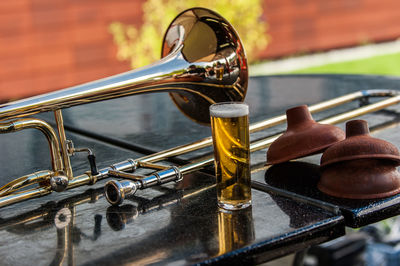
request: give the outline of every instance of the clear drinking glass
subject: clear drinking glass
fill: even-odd
[[[215,164],[218,205],[222,208],[230,210],[242,209],[251,206],[251,187],[249,125],[248,117],[249,111],[248,105],[244,103],[229,102],[227,103],[218,103],[210,106],[210,111]]]

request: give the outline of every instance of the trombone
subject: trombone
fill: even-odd
[[[148,66],[107,78],[81,85],[21,100],[0,105],[0,133],[9,133],[30,128],[38,129],[48,140],[52,162],[52,169],[37,172],[23,176],[14,180],[0,188],[0,207],[27,199],[49,194],[53,191],[60,191],[85,184],[92,184],[108,175],[103,171],[98,172],[93,152],[87,148],[75,148],[71,140],[67,140],[63,124],[62,109],[78,105],[137,94],[164,91],[169,92],[174,103],[184,114],[194,121],[205,124],[209,123],[208,108],[210,104],[225,101],[243,101],[246,94],[248,81],[248,67],[244,49],[239,37],[234,29],[226,20],[216,13],[210,10],[202,8],[192,8],[181,13],[173,20],[166,31],[162,45],[162,59]],[[87,152],[91,171],[83,176],[74,177],[70,161],[70,156],[77,152]],[[54,112],[57,128],[57,132],[47,122],[26,116],[48,111]],[[39,184],[38,188],[21,190],[33,184]],[[117,169],[121,165],[131,165],[131,159],[126,162],[117,164]]]
[[[168,91],[175,104],[186,116],[199,123],[209,123],[208,106],[213,103],[224,101],[242,101],[246,95],[248,80],[248,68],[243,46],[233,27],[224,19],[212,11],[201,8],[193,8],[183,12],[172,21],[164,37],[161,60],[149,66],[86,84],[6,104],[0,106],[0,124],[0,133],[8,133],[29,128],[39,129],[48,139],[52,158],[52,170],[46,170],[30,174],[16,179],[0,188],[0,207],[49,194],[53,191],[61,191],[84,185],[91,185],[100,180],[111,177],[124,178],[122,181],[109,181],[105,188],[106,199],[113,205],[121,204],[124,198],[134,194],[137,190],[174,181],[181,181],[183,175],[203,168],[213,163],[213,157],[209,156],[182,166],[164,166],[155,163],[165,159],[209,146],[212,142],[211,137],[188,144],[176,147],[137,159],[128,159],[98,170],[91,150],[87,148],[76,149],[66,138],[64,129],[61,109],[82,104],[142,93]],[[388,97],[387,99],[326,119],[320,122],[330,124],[338,123],[363,114],[376,111],[400,102],[399,92],[391,90],[367,90],[353,93],[313,105],[308,108],[313,114],[354,100],[372,97]],[[79,176],[74,176],[70,164],[69,157],[76,152],[88,152],[91,170]],[[286,115],[275,117],[249,125],[251,133],[265,129],[286,122]],[[54,111],[58,133],[48,124],[42,120],[24,117],[44,111]],[[269,146],[279,135],[252,142],[251,151],[263,149]],[[142,176],[131,173],[140,166],[157,170],[147,176]],[[20,190],[38,183],[38,187]],[[197,47],[190,46],[195,42]]]

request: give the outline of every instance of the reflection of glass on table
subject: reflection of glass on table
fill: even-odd
[[[227,211],[221,208],[218,215],[218,225],[219,247],[219,254],[223,254],[244,246],[254,240],[255,235],[254,232],[254,226],[252,214],[252,210],[251,205],[250,207],[242,210],[232,211]]]

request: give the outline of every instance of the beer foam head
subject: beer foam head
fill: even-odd
[[[222,117],[226,118],[233,117],[238,117],[245,116],[249,114],[249,109],[247,104],[243,103],[235,103],[229,102],[227,103],[218,103],[210,106],[210,115],[214,117]]]

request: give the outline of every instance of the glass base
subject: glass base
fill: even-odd
[[[251,206],[251,201],[247,201],[249,202],[245,202],[234,204],[230,204],[222,202],[218,202],[218,206],[223,209],[228,210],[239,210],[247,208],[250,206]]]

